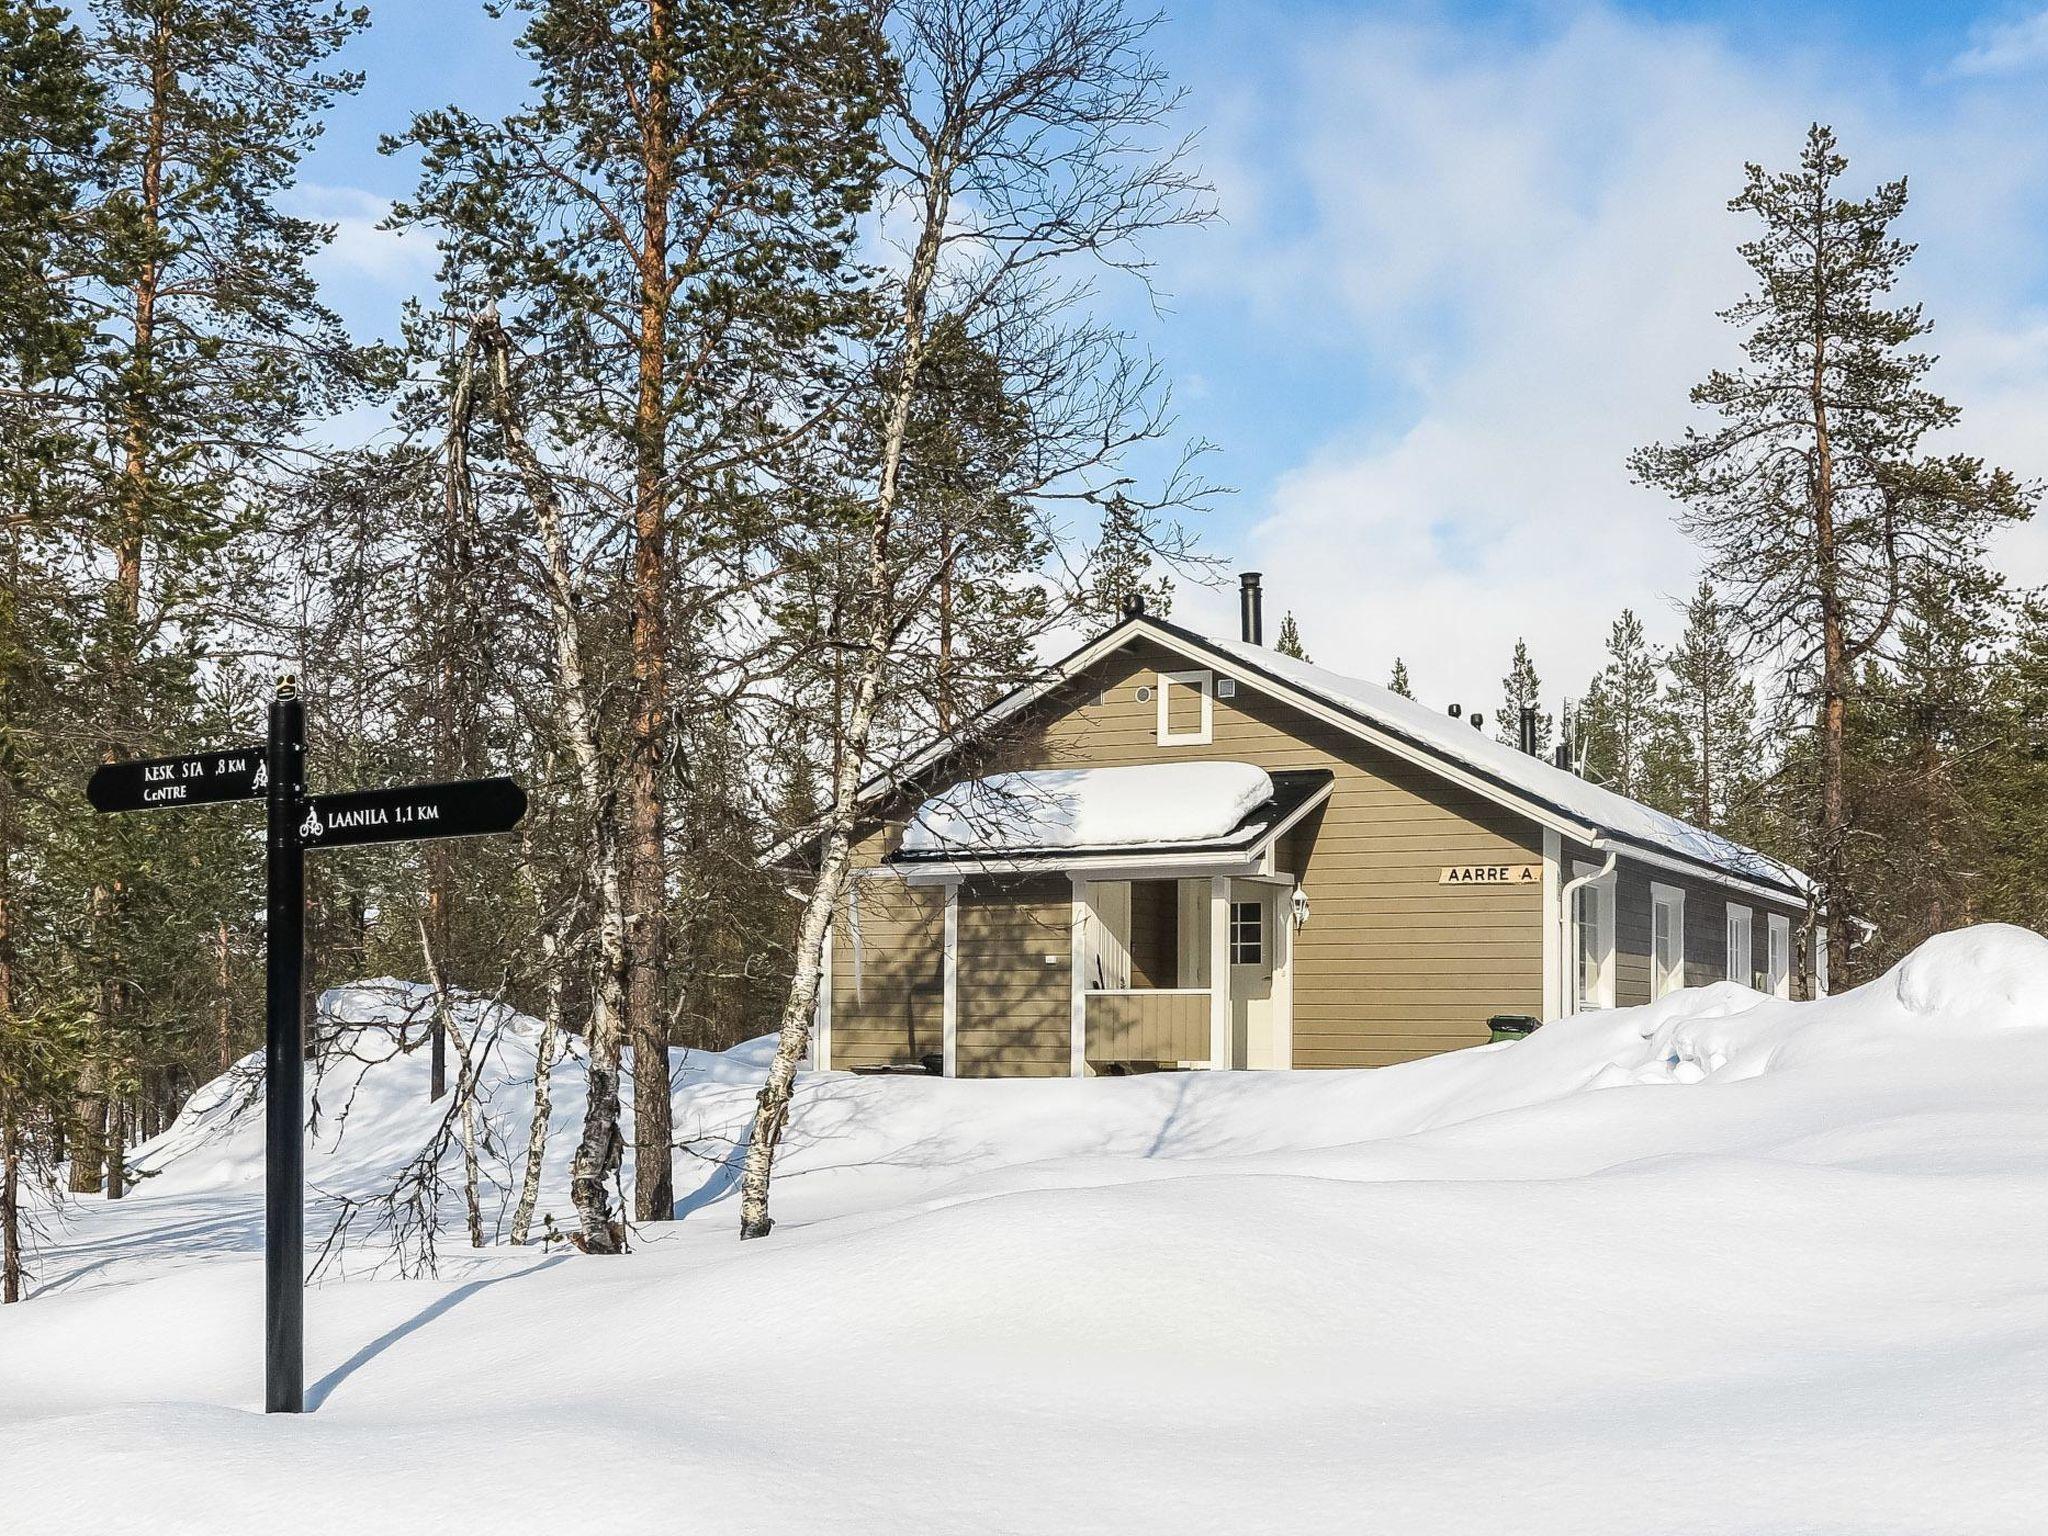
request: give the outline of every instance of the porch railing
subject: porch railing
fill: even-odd
[[[1091,1064],[1125,1061],[1170,1064],[1209,1060],[1211,1039],[1210,991],[1206,989],[1140,989],[1089,991],[1085,997],[1086,1057]]]

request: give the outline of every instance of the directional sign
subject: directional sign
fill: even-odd
[[[100,766],[88,781],[88,799],[99,812],[150,810],[263,798],[266,802],[265,1287],[265,1411],[299,1413],[304,1409],[303,1309],[304,1127],[304,854],[316,848],[498,833],[511,830],[526,812],[527,796],[513,780],[503,777],[315,796],[305,794],[304,708],[293,678],[281,679],[269,709],[267,744]]]
[[[308,797],[305,815],[298,828],[300,843],[308,849],[502,833],[515,827],[527,809],[527,797],[518,784],[506,776],[483,779],[407,786]]]
[[[173,808],[262,798],[268,782],[263,744],[207,750],[178,756],[104,764],[94,771],[87,786],[87,798],[98,812],[119,812]]]

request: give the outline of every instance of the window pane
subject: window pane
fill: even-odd
[[[1263,963],[1263,902],[1232,902],[1230,910],[1230,944],[1232,964],[1254,965]]]

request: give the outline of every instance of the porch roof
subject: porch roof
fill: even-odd
[[[1200,857],[1254,858],[1328,793],[1334,778],[1328,769],[1282,770],[1268,774],[1242,764],[1186,762],[1119,768],[1035,771],[967,782],[927,801],[914,818],[904,844],[888,861],[900,867],[1023,862],[1052,867],[1119,860]]]

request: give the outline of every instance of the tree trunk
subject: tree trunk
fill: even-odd
[[[513,1245],[524,1245],[528,1240],[542,1182],[552,1107],[551,1076],[568,987],[567,969],[558,939],[551,930],[542,934],[543,955],[551,970],[549,994],[536,1051],[534,1097],[521,1186],[512,1221],[510,1234]]]
[[[234,1063],[232,1035],[231,998],[230,941],[228,923],[223,919],[217,922],[214,1018],[217,1065],[221,1072],[226,1072]]]
[[[500,428],[536,519],[543,546],[546,591],[554,635],[556,680],[564,731],[576,772],[576,784],[593,837],[599,956],[597,984],[587,1033],[588,1085],[583,1133],[572,1164],[571,1195],[578,1213],[581,1243],[588,1253],[623,1252],[624,1230],[612,1217],[606,1183],[621,1164],[619,1077],[623,1030],[626,920],[612,801],[605,787],[602,760],[583,662],[572,563],[556,493],[528,439],[512,387],[509,340],[493,314],[479,319],[475,334],[488,355]]]
[[[673,0],[648,0],[649,70],[642,121],[642,224],[635,419],[635,516],[631,645],[634,707],[627,781],[626,874],[628,910],[627,1034],[634,1053],[635,1157],[634,1204],[637,1221],[667,1221],[673,1215],[672,1116],[668,1079],[668,1040],[663,1007],[666,967],[666,867],[662,776],[671,742],[667,692],[668,599],[667,368],[670,209],[674,188],[671,136]]]
[[[0,1081],[0,1305],[19,1301],[22,1279],[19,1189],[22,1136],[15,1093]],[[10,785],[0,780],[0,1032],[14,1028],[12,1004],[13,955],[12,946],[12,840],[14,833]]]
[[[106,1102],[101,1092],[102,1068],[96,1049],[90,1046],[77,1074],[78,1090],[73,1100],[70,1128],[66,1140],[70,1156],[69,1189],[74,1194],[97,1193],[102,1188]]]

